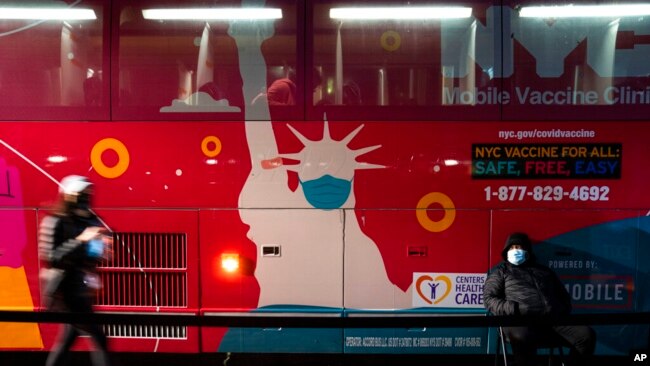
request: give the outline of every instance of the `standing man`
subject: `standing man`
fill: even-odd
[[[501,253],[504,260],[488,275],[484,288],[484,301],[486,309],[494,315],[509,315],[514,316],[523,315],[534,316],[538,315],[553,318],[569,314],[571,310],[571,298],[556,274],[547,267],[537,263],[529,237],[524,233],[514,233],[509,236]],[[585,365],[589,357],[594,354],[596,335],[592,328],[585,326],[565,326],[550,325],[544,326],[503,327],[504,333],[510,343],[517,366],[534,365],[537,346],[540,340],[552,336],[560,336],[571,349],[571,358],[577,365]]]
[[[100,261],[110,250],[111,238],[104,234],[107,230],[90,208],[93,191],[92,183],[85,177],[73,175],[64,178],[60,183],[58,207],[49,215],[44,218],[39,228],[39,255],[48,268],[44,271],[47,272],[45,290],[49,309],[78,313],[91,313],[95,292],[102,285],[95,269]],[[55,345],[46,362],[47,366],[63,365],[70,348],[78,336],[83,333],[91,336],[98,349],[98,353],[93,354],[93,365],[98,366],[106,366],[110,365],[106,338],[99,324],[64,324]]]

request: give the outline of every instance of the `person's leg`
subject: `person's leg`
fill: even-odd
[[[97,348],[96,352],[93,352],[91,356],[94,366],[106,366],[110,365],[110,361],[107,344],[107,338],[103,332],[100,324],[76,324],[75,327],[78,331],[86,333],[91,336]],[[85,314],[89,314],[93,313],[92,304],[93,297],[87,296],[85,291],[79,291],[78,295],[72,303],[71,301],[68,305],[73,312]]]
[[[92,355],[93,365],[98,366],[107,366],[111,365],[108,350],[107,342],[107,338],[103,332],[100,325],[92,324],[87,327],[86,330],[93,339],[94,342],[97,349]]]
[[[514,360],[517,366],[534,366],[536,363],[536,346],[537,332],[529,327],[503,327],[503,331],[511,346]]]
[[[593,329],[587,326],[554,326],[553,329],[556,333],[571,345],[571,350],[570,357],[572,364],[579,365],[588,365],[591,357],[594,353],[596,341],[596,335]]]
[[[73,326],[69,324],[64,324],[61,331],[54,348],[49,355],[46,362],[46,366],[55,366],[62,365],[69,352],[70,348],[79,334],[77,330]]]

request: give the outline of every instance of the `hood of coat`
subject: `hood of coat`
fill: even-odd
[[[507,253],[511,246],[515,245],[519,245],[528,253],[527,262],[531,262],[535,260],[534,254],[532,250],[532,243],[528,235],[520,232],[516,232],[509,235],[505,242],[504,247],[501,253],[502,258],[507,262]]]

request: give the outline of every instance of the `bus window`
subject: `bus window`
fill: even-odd
[[[503,8],[509,18],[512,36],[504,48],[504,70],[506,74],[504,81],[504,91],[510,94],[510,102],[504,106],[504,119],[588,119],[592,120],[613,119],[644,119],[650,114],[650,65],[647,61],[650,56],[650,19],[637,4],[622,5],[617,2],[581,2],[568,6],[559,6],[555,1],[537,2],[533,8],[529,3],[513,3],[512,7]]]
[[[485,65],[498,63],[499,54],[490,49],[477,55],[474,48],[479,41],[493,46],[495,36],[500,30],[499,21],[490,15],[487,26],[479,22],[485,22],[487,6],[461,2],[448,3],[425,1],[385,1],[361,6],[349,2],[320,0],[314,2],[309,12],[313,18],[313,67],[321,73],[321,87],[315,90],[312,97],[312,106],[316,116],[325,110],[329,119],[338,117],[345,119],[363,117],[383,119],[428,120],[476,118],[480,114],[482,118],[499,119],[497,104],[482,103],[473,96],[476,89],[488,89],[499,85],[492,68],[482,68],[473,61],[479,58]]]
[[[240,1],[224,1],[216,5],[208,1],[167,2],[163,1],[139,2],[136,6],[125,0],[119,8],[119,23],[117,80],[114,80],[113,96],[117,101],[114,105],[114,116],[119,119],[186,120],[243,120],[245,108],[257,108],[268,103],[267,93],[276,79],[294,79],[297,67],[296,56],[296,11],[293,2],[268,1],[262,12],[241,7]],[[259,24],[259,32],[245,36],[266,38],[262,51],[269,65],[268,70],[260,70],[258,65],[250,65],[241,69],[246,73],[267,72],[267,85],[260,85],[254,90],[242,92],[242,79],[247,75],[241,75],[240,64],[248,61],[240,58],[234,36],[238,22],[254,22]],[[294,98],[282,104],[282,111],[300,109]]]
[[[107,95],[108,91],[106,52],[108,45],[104,31],[104,5],[98,1],[86,1],[70,7],[63,2],[35,2],[24,1],[12,7],[6,4],[0,6],[0,44],[2,48],[0,59],[0,104],[3,119],[40,119],[47,120],[80,119],[89,120],[108,119]]]

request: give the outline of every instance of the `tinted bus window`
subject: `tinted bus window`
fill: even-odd
[[[500,80],[495,77],[495,66],[500,65],[500,53],[494,51],[500,32],[499,18],[492,15],[490,5],[464,2],[386,1],[368,5],[350,2],[321,0],[312,2],[313,7],[309,13],[313,16],[313,68],[321,73],[321,87],[315,90],[312,100],[314,118],[326,111],[329,118],[367,118],[413,120],[466,119],[499,119],[498,104],[477,103],[473,96],[475,89],[486,90],[500,86]],[[479,59],[490,67],[480,68],[475,64],[474,59]],[[482,54],[475,51],[478,42],[484,45]]]
[[[246,108],[267,103],[267,93],[276,79],[291,79],[293,83],[292,99],[284,101],[276,111],[280,115],[302,118],[300,103],[302,99],[296,90],[299,70],[296,54],[296,8],[293,2],[268,2],[263,9],[267,11],[275,11],[273,19],[256,19],[261,15],[241,7],[240,1],[225,1],[216,5],[212,2],[199,1],[175,2],[140,2],[135,6],[126,1],[118,9],[119,28],[118,35],[118,59],[113,94],[117,101],[114,105],[114,116],[119,119],[184,120],[243,120]],[[239,63],[246,64],[248,60],[239,58],[238,45],[233,37],[234,27],[243,22],[259,24],[259,31],[243,37],[261,37],[265,39],[262,50],[269,66],[267,70],[260,70],[258,65],[242,67],[243,72],[267,72],[267,84],[259,86],[255,94],[245,95],[242,91],[242,77]],[[228,13],[235,8],[239,13]]]
[[[3,120],[18,119],[22,120],[37,119],[52,120],[75,119],[91,120],[108,118],[107,96],[108,90],[106,54],[108,45],[105,41],[104,16],[105,12],[101,2],[91,1],[69,6],[62,2],[22,2],[9,6],[6,2],[0,5],[0,106]]]
[[[569,6],[555,2],[530,3],[514,2],[509,6],[504,7],[504,19],[509,19],[511,38],[505,38],[504,57],[505,93],[509,93],[509,103],[504,104],[504,119],[510,119],[643,119],[650,115],[650,49],[650,18],[634,7],[633,3],[621,6],[618,2],[580,2]]]

